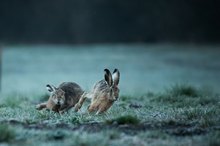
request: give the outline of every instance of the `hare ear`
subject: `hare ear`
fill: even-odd
[[[113,71],[113,75],[112,75],[114,86],[117,86],[119,83],[120,77],[120,73],[118,69],[116,69]]]
[[[52,85],[47,84],[46,87],[49,92],[54,92],[56,89],[56,87]]]
[[[111,73],[108,69],[104,69],[105,73],[104,77],[106,82],[107,82],[109,86],[112,86],[113,82]]]

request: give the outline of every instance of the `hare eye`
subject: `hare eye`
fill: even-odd
[[[115,92],[119,92],[120,90],[117,88],[114,89]]]

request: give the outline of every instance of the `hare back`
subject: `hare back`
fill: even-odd
[[[110,89],[106,81],[104,80],[102,80],[98,82],[94,85],[93,92],[97,92],[106,93],[110,92]]]
[[[91,100],[94,101],[99,98],[102,97],[108,97],[106,96],[109,92],[110,94],[110,89],[106,81],[104,80],[100,80],[102,81],[97,82],[93,87],[92,91],[88,94],[89,98],[93,99]]]
[[[84,92],[81,87],[77,84],[73,82],[64,82],[57,88],[61,88],[65,93],[65,100],[67,103],[74,102],[74,103],[78,102],[78,101],[80,97]]]
[[[57,87],[60,88],[65,92],[65,96],[72,96],[76,97],[77,96],[81,96],[83,92],[82,88],[77,84],[73,82],[65,82],[59,85],[61,86]]]

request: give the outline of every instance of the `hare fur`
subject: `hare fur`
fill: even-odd
[[[62,82],[64,83],[60,84],[58,88],[52,85],[46,85],[47,89],[51,94],[47,102],[46,102],[36,105],[36,109],[39,110],[41,110],[45,108],[56,112],[63,113],[71,108],[75,106],[75,105],[79,100],[81,96],[84,92],[81,87],[77,84],[73,82]]]
[[[79,101],[75,106],[75,111],[77,111],[80,109],[84,102],[86,98],[91,98],[91,103],[88,107],[88,109],[87,109],[89,113],[94,112],[96,112],[96,114],[102,113],[108,110],[118,98],[119,96],[119,90],[118,86],[120,77],[120,73],[118,69],[115,69],[112,75],[108,69],[105,69],[104,72],[105,72],[104,77],[104,79],[96,83],[93,88],[89,93],[84,93],[81,97]]]

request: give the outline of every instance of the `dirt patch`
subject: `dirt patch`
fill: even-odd
[[[113,129],[124,133],[128,135],[135,135],[141,132],[155,130],[162,130],[160,131],[170,134],[168,135],[183,136],[188,136],[205,134],[211,130],[220,130],[220,127],[201,128],[194,125],[172,125],[174,126],[167,125],[159,126],[145,123],[141,123],[136,125],[128,124],[118,125],[120,124],[110,124],[95,122],[81,124],[77,124],[57,123],[53,124],[46,122],[37,123],[31,124],[26,123],[15,120],[11,120],[7,121],[1,121],[0,123],[5,123],[14,126],[21,126],[28,129],[36,129],[40,130],[47,129],[64,129],[74,131],[80,130],[81,131],[86,131],[89,133],[93,133],[100,132],[104,130]]]

